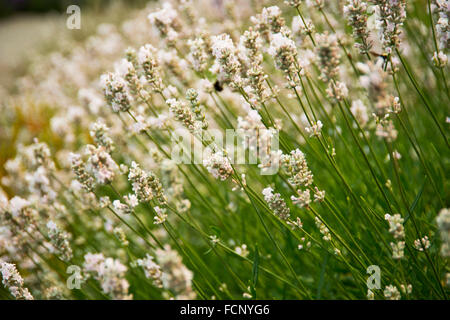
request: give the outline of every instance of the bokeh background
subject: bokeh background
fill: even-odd
[[[145,6],[148,0],[32,0],[0,0],[0,88],[11,90],[13,85],[13,79],[22,74],[26,68],[29,57],[37,53],[54,49],[57,43],[56,39],[71,37],[80,40],[84,39],[97,24],[105,22],[113,22],[126,14],[128,10]],[[67,30],[65,22],[68,16],[66,12],[67,7],[74,4],[80,6],[82,14],[82,30]]]

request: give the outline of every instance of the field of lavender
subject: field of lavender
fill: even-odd
[[[81,9],[81,29],[55,35],[53,46],[32,54],[22,68],[0,91],[0,299],[447,299],[450,292],[449,132],[450,102],[448,63],[450,6],[447,0],[166,0],[160,0],[138,9],[122,7],[110,23],[95,23],[95,16]]]

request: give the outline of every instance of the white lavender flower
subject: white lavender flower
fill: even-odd
[[[154,217],[154,223],[157,224],[161,224],[165,222],[167,218],[166,209],[164,208],[158,207],[160,206],[155,206],[154,209],[156,213],[156,214]]]
[[[450,211],[448,208],[444,208],[442,209],[441,209],[436,219],[439,230],[442,243],[441,249],[441,253],[443,257],[450,257]]]
[[[0,262],[0,272],[2,276],[2,282],[5,288],[8,289],[13,297],[19,300],[33,300],[34,298],[26,287],[24,287],[24,281],[23,279],[17,270],[15,265],[10,263],[4,262]]]
[[[291,196],[291,198],[292,202],[302,208],[304,208],[302,207],[308,208],[311,201],[310,191],[311,190],[307,189],[303,191],[299,190],[297,190],[297,196]]]
[[[214,178],[219,179],[223,181],[227,179],[233,172],[233,169],[228,158],[224,154],[222,151],[217,151],[217,152],[210,154],[207,158],[203,160],[203,164],[206,168],[213,176]]]
[[[274,58],[277,68],[287,73],[294,73],[298,71],[297,55],[298,55],[296,46],[294,41],[281,33],[277,33],[272,36],[272,38],[270,42],[270,46],[267,52]]]
[[[203,73],[207,68],[208,54],[206,45],[203,39],[199,37],[188,41],[188,45],[190,49],[189,56],[188,54],[188,59],[191,63],[194,70],[198,72]]]
[[[383,292],[386,299],[391,300],[399,300],[401,299],[401,295],[399,291],[396,287],[392,285],[387,285],[389,286],[386,286]]]
[[[399,241],[395,243],[391,242],[390,244],[393,251],[392,258],[396,260],[401,259],[404,257],[404,253],[405,243],[404,241]]]
[[[336,35],[331,35],[326,32],[325,33],[316,35],[316,41],[317,45],[316,47],[317,63],[319,68],[321,72],[320,77],[324,82],[329,82],[337,77],[339,70],[339,61],[340,57],[337,39]]]
[[[315,223],[317,227],[322,235],[323,240],[327,241],[331,241],[331,234],[329,230],[323,222],[317,217],[315,217]]]
[[[389,232],[393,235],[395,239],[403,239],[405,235],[403,224],[404,220],[401,216],[400,214],[394,214],[393,216],[389,214],[385,214],[385,220],[387,220],[389,224]]]
[[[367,54],[370,50],[372,45],[369,39],[369,33],[367,25],[368,16],[367,7],[367,2],[360,0],[347,0],[347,3],[344,7],[344,13],[348,18],[348,24],[352,27],[353,31],[353,36],[356,42],[355,47],[359,49],[361,54]]]
[[[98,184],[106,184],[111,183],[115,176],[115,173],[119,168],[112,158],[110,154],[101,146],[97,147],[92,145],[87,145],[86,149],[86,153],[88,156],[86,167],[86,171],[93,176]]]
[[[367,123],[369,119],[366,105],[360,100],[353,100],[350,110],[361,127],[364,127]]]
[[[321,121],[319,119],[317,122],[313,122],[311,126],[310,127],[306,127],[305,130],[310,136],[310,137],[317,136],[317,137],[320,136],[323,125]]]
[[[109,135],[108,133],[109,129],[106,125],[106,124],[101,121],[96,121],[96,122],[92,124],[90,132],[90,134],[96,144],[96,145],[104,147],[107,152],[109,152],[114,151],[115,147],[113,141]]]
[[[240,74],[241,70],[241,65],[237,56],[237,52],[232,39],[228,34],[223,34],[211,37],[212,45],[212,53],[216,60],[216,64],[218,67],[219,73],[219,77],[224,81],[228,81],[233,85],[237,87],[243,87],[243,81]]]
[[[93,191],[93,190],[95,186],[95,180],[92,175],[90,175],[86,169],[86,163],[82,160],[81,155],[73,153],[71,153],[70,156],[70,160],[72,165],[72,169],[75,174],[77,180],[85,190],[89,192]]]
[[[326,90],[328,97],[335,99],[338,101],[342,101],[343,99],[347,98],[348,94],[348,89],[345,83],[344,83],[340,81],[330,81],[328,87]]]
[[[112,205],[115,211],[121,214],[126,215],[130,214],[133,212],[133,208],[127,204],[125,203],[123,203],[119,200],[114,200],[112,203]]]
[[[172,112],[176,119],[182,123],[189,131],[193,132],[199,127],[196,122],[194,113],[192,111],[185,102],[175,98],[171,98],[166,100],[167,105],[169,106],[169,110]]]
[[[441,51],[439,53],[435,52],[434,53],[432,59],[432,61],[436,67],[440,68],[444,68],[446,67],[448,63],[448,56]]]
[[[450,26],[449,28],[450,12],[448,2],[448,0],[432,0],[434,11],[437,15],[436,29],[437,37],[439,41],[439,50],[448,50],[450,47]]]
[[[111,72],[101,76],[101,83],[106,100],[111,107],[114,112],[124,112],[128,111],[131,107],[134,99],[130,94],[128,89],[127,84],[123,77],[122,77],[116,73],[111,73]]]
[[[69,242],[69,234],[63,231],[51,220],[47,222],[48,236],[52,245],[55,249],[57,254],[62,260],[66,261],[70,261],[73,256],[72,249]]]
[[[160,93],[164,91],[165,87],[163,84],[160,72],[160,66],[156,54],[156,50],[151,44],[146,44],[139,49],[138,54],[138,61],[144,71],[144,75],[147,82],[150,86],[155,92]]]
[[[127,270],[127,267],[123,265],[120,261],[109,257],[105,258],[103,254],[97,254],[87,253],[84,257],[84,262],[83,267],[85,272],[92,275],[99,282],[103,292],[109,295],[112,299],[121,300],[128,300],[132,298],[132,295],[128,294],[129,284],[125,278],[125,274]]]
[[[301,5],[300,4],[304,1],[302,0],[284,0],[285,4],[293,7],[297,7]]]
[[[313,183],[313,176],[307,164],[306,159],[303,153],[298,149],[291,151],[289,155],[283,154],[281,157],[281,163],[282,167],[288,176],[288,180],[293,186],[300,187],[302,186],[307,187]]]
[[[141,169],[137,163],[133,161],[129,170],[128,179],[132,185],[132,188],[139,201],[144,202],[148,202],[153,199],[157,199],[161,204],[165,204],[166,200],[161,182],[160,181],[153,172],[147,172]]]
[[[161,267],[154,261],[154,257],[153,257],[148,254],[146,254],[145,258],[136,260],[137,265],[143,268],[145,275],[147,278],[152,280],[154,285],[159,288],[163,288],[162,278],[163,274],[161,270]]]
[[[249,255],[249,252],[246,244],[242,244],[241,246],[236,246],[234,250],[235,252],[241,256],[246,257]]]
[[[192,287],[193,274],[183,263],[181,258],[177,252],[168,245],[164,245],[164,249],[156,249],[156,259],[163,273],[161,278],[164,288],[173,291],[175,294],[175,298],[179,300],[194,299],[196,298],[196,294]]]
[[[251,22],[255,24],[255,28],[268,40],[271,33],[279,33],[285,25],[285,21],[282,16],[282,12],[278,6],[267,7],[263,8],[262,12],[251,18]]]
[[[379,30],[379,35],[385,52],[389,54],[399,47],[400,43],[401,26],[406,17],[406,0],[371,0],[372,3],[376,5],[377,21],[376,23]]]
[[[270,187],[266,187],[268,188],[263,189],[262,192],[264,199],[269,206],[273,213],[281,219],[284,220],[288,220],[288,219],[290,215],[290,209],[289,209],[279,193],[273,193],[274,190]]]
[[[431,245],[430,240],[429,242],[428,236],[425,236],[420,239],[418,239],[414,240],[414,248],[419,251],[423,251],[429,249],[429,248]]]
[[[180,27],[177,11],[171,6],[173,5],[169,2],[164,2],[162,8],[158,11],[153,12],[148,15],[148,18],[151,24],[155,26],[158,30],[161,36],[168,39],[170,41],[174,41],[179,36],[177,31]]]

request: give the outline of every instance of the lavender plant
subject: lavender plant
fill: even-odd
[[[174,0],[150,2],[145,8],[122,11],[123,20],[100,24],[82,40],[68,37],[62,49],[32,57],[30,66],[5,93],[0,130],[0,253],[1,299],[414,299],[448,299],[450,282],[449,253],[449,92],[447,79],[449,38],[448,5],[442,0],[403,1],[371,0],[321,1]],[[367,288],[368,266],[379,266],[381,287]],[[223,138],[232,130],[245,138],[224,144]],[[66,284],[76,281],[77,291]]]

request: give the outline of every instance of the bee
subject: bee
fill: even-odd
[[[223,86],[220,82],[219,80],[216,80],[214,84],[214,89],[219,92],[221,92],[223,90]]]
[[[382,54],[372,51],[369,52],[369,53],[376,57],[381,57],[382,59],[386,61],[388,58],[388,54],[384,53],[380,53]]]
[[[376,57],[381,57],[383,60],[383,66],[382,66],[384,71],[386,71],[387,68],[390,60],[390,55],[389,55],[386,53],[382,53],[380,54],[373,51],[370,51],[370,55],[371,54]]]

